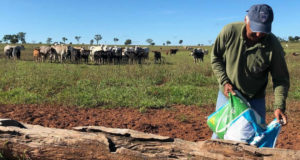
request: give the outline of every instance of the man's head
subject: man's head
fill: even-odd
[[[258,5],[254,5],[247,11],[248,13],[245,18],[246,28],[246,34],[248,39],[254,42],[257,42],[267,34],[271,32],[271,26],[273,19],[273,12],[271,7],[265,4],[260,4]]]

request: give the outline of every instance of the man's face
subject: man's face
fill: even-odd
[[[247,24],[246,22],[246,35],[247,37],[250,41],[255,43],[259,41],[267,35],[266,33],[258,32],[252,32],[251,28],[250,27],[250,23],[252,22],[248,22]]]

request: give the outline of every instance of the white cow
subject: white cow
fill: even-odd
[[[17,59],[20,59],[21,51],[22,50],[26,49],[25,48],[23,45],[19,46],[10,45],[6,45],[4,48],[4,55],[5,53],[7,57],[10,58],[12,57],[14,60],[17,56]]]
[[[288,44],[286,42],[285,47],[288,48]]]
[[[54,58],[56,53],[54,49],[55,48],[53,48],[50,46],[41,46],[39,47],[40,51],[40,54],[42,62],[45,60],[46,60],[46,59],[48,56],[52,58],[53,56]]]
[[[58,57],[60,62],[62,63],[63,61],[63,59],[65,59],[68,53],[68,46],[64,45],[53,45],[55,46],[51,46],[55,51]],[[52,59],[54,57],[51,57],[51,61]]]
[[[95,52],[100,51],[102,51],[104,46],[102,45],[98,46],[91,46],[89,47],[90,53],[89,57],[90,55],[90,59],[93,63],[94,61],[94,56]]]

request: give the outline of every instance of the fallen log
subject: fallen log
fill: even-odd
[[[76,127],[70,130],[51,128],[21,123],[10,119],[0,119],[0,142],[2,142],[2,150],[6,147],[9,151],[19,153],[21,148],[22,154],[31,159],[287,159],[300,159],[300,151],[284,149],[257,148],[247,144],[230,141],[218,140],[211,140],[195,142],[184,141],[184,140],[140,132],[128,129],[110,128],[99,126],[84,126]]]

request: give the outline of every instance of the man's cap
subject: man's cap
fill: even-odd
[[[250,21],[250,27],[253,32],[271,33],[271,25],[274,17],[272,8],[269,5],[265,4],[259,4],[257,5],[253,5],[247,12],[249,13],[247,14]]]

